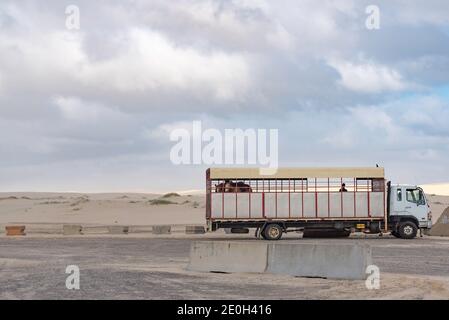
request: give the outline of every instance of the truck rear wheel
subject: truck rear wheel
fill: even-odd
[[[398,232],[401,238],[406,239],[411,239],[416,237],[417,233],[417,229],[418,229],[414,222],[407,221],[403,221],[405,222],[401,222],[398,229]]]
[[[276,224],[269,224],[264,228],[263,233],[263,238],[266,240],[278,240],[282,237],[283,231],[280,225]]]

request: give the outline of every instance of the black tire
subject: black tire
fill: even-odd
[[[416,237],[418,228],[417,228],[416,224],[410,221],[404,221],[399,224],[398,232],[400,236],[400,238],[407,239],[412,239]]]
[[[263,238],[266,240],[278,240],[282,237],[283,231],[282,227],[278,224],[268,224],[264,229],[262,233]]]
[[[261,237],[265,240],[267,240],[264,233],[264,229],[260,229],[262,230],[259,230],[259,237]]]

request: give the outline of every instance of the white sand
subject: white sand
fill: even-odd
[[[176,203],[153,205],[148,201],[160,198],[162,195],[150,194],[111,193],[107,194],[51,193],[0,193],[0,224],[15,223],[66,223],[99,224],[105,225],[114,224],[137,225],[178,224],[205,224],[205,195],[184,195],[177,197],[161,198]]]

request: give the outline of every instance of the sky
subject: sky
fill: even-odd
[[[169,157],[175,142],[170,140],[170,134],[175,128],[190,128],[193,121],[201,121],[202,127],[223,131],[230,128],[278,130],[278,166],[295,167],[324,166],[384,166],[388,180],[399,183],[427,184],[449,182],[449,2],[438,0],[265,1],[261,0],[222,1],[204,0],[165,1],[161,0],[81,1],[17,1],[1,0],[0,5],[0,191],[161,192],[204,188],[206,164],[174,164]],[[379,7],[379,29],[367,28],[366,22],[370,15],[366,10],[370,4]],[[73,11],[65,12],[69,5],[79,9],[79,28],[68,27]]]

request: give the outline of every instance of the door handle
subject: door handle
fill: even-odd
[[[404,208],[406,209],[411,209],[411,206],[407,206],[407,207]]]

